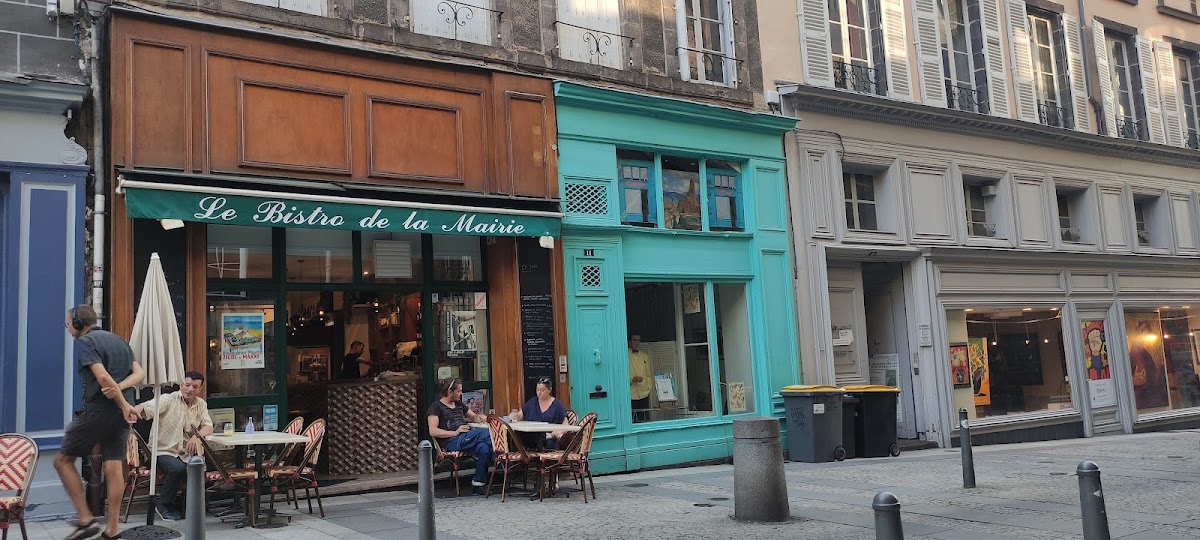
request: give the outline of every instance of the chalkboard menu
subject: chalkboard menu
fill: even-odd
[[[520,301],[520,321],[522,353],[524,400],[534,397],[537,380],[545,376],[555,381],[555,357],[550,258],[552,251],[541,247],[536,238],[518,238],[519,287]]]

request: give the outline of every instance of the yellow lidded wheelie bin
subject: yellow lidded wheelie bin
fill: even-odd
[[[820,385],[790,385],[781,390],[785,404],[789,457],[792,461],[817,462],[842,461],[847,453],[842,445],[842,402],[843,390],[834,386]]]
[[[899,388],[881,385],[852,385],[841,388],[850,396],[857,397],[860,401],[855,428],[855,457],[872,457],[899,456],[900,450],[897,441],[897,412]]]

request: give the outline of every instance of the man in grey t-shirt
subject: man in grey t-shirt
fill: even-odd
[[[97,314],[90,306],[80,305],[68,311],[64,326],[76,340],[75,357],[83,384],[83,411],[66,428],[59,453],[53,462],[63,484],[80,517],[66,540],[82,540],[101,532],[101,539],[119,536],[118,521],[124,486],[124,462],[130,422],[136,421],[136,414],[129,403],[134,397],[130,387],[140,382],[144,374],[141,366],[134,361],[132,350],[124,340],[114,334],[97,328]],[[75,464],[76,459],[89,455],[96,444],[100,446],[108,492],[107,525],[102,533],[100,524],[85,502],[81,478]]]

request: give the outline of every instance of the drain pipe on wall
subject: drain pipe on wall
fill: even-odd
[[[93,186],[94,190],[93,213],[92,279],[91,304],[101,319],[104,320],[104,293],[106,238],[106,161],[105,137],[106,121],[105,97],[103,84],[100,52],[105,43],[104,37],[106,14],[102,13],[93,20],[91,36],[92,46],[90,67],[93,114]]]

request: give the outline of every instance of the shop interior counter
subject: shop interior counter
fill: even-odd
[[[369,379],[345,381],[331,381],[326,383],[328,419],[325,446],[328,456],[328,473],[334,475],[357,475],[395,472],[417,469],[416,446],[418,440],[418,428],[421,381],[416,374],[377,381]]]

